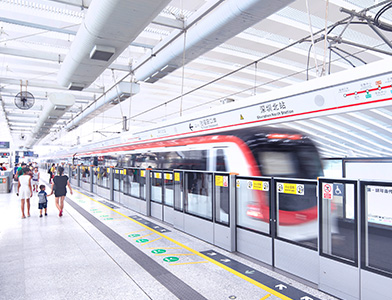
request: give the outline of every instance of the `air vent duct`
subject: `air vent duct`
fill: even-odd
[[[40,117],[37,122],[36,126],[32,129],[32,134],[29,138],[25,144],[27,148],[30,148],[38,142],[48,134],[50,133],[50,128],[52,128],[58,119],[63,116],[68,109],[75,103],[75,98],[72,94],[54,93],[48,96],[48,102],[45,106]]]
[[[140,85],[137,83],[121,82],[114,87],[104,95],[94,102],[78,115],[70,122],[65,126],[65,131],[70,131],[82,124],[90,120],[94,117],[107,110],[109,105],[115,105],[123,101],[133,95],[137,94],[140,90]]]
[[[71,82],[68,87],[69,90],[80,91],[82,91],[84,89],[84,85],[83,84],[79,84],[77,83]]]
[[[104,61],[109,61],[115,52],[115,48],[112,47],[95,45],[93,49],[90,54],[90,58],[92,59]]]

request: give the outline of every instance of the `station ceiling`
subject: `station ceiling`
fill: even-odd
[[[43,146],[48,149],[61,148],[121,135],[126,130],[131,131],[159,124],[164,121],[206,111],[232,101],[245,102],[247,98],[316,78],[389,58],[392,53],[392,2],[367,0],[279,0],[191,0],[141,0],[137,1],[67,0],[40,1],[16,0],[0,0],[0,50],[1,136],[9,135],[15,148],[19,149]],[[284,123],[279,126],[298,129],[310,135],[316,141],[323,157],[392,157],[392,107],[386,107]],[[53,98],[58,99],[72,94],[70,104],[63,107],[53,102]],[[53,117],[53,111],[62,109],[61,113]]]

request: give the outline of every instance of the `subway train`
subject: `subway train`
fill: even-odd
[[[82,150],[72,155],[72,164],[77,164],[101,166],[150,168],[164,170],[171,170],[176,169],[223,172],[234,172],[244,176],[258,176],[315,179],[323,174],[322,164],[317,150],[313,142],[309,138],[298,131],[259,126],[181,138],[171,139],[164,139],[146,142],[141,142],[108,146],[97,149]],[[307,189],[302,197],[294,202],[292,196],[281,194],[279,206],[280,215],[279,220],[279,225],[295,225],[317,220],[316,190]],[[248,204],[247,215],[252,218],[269,222],[269,206],[263,193],[255,191],[253,202]],[[224,204],[221,208],[226,211],[228,206]]]

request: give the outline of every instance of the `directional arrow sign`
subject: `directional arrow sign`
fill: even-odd
[[[277,288],[280,290],[286,289],[288,287],[282,284],[279,284],[274,287]]]
[[[245,274],[254,274],[255,270],[247,270],[246,269]]]
[[[213,252],[207,254],[211,256],[217,255],[217,253]]]
[[[299,299],[304,300],[313,300],[313,299],[307,296],[303,296],[305,297],[302,297]]]
[[[225,262],[227,262],[225,263],[232,261],[229,259],[220,259],[220,261]]]

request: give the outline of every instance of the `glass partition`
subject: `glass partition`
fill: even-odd
[[[159,171],[151,171],[151,201],[162,203],[163,201],[162,197],[163,193],[162,194],[163,188],[163,180],[162,175],[163,173]]]
[[[229,181],[230,179],[229,174],[214,174],[215,202],[215,221],[225,225],[229,225],[229,218],[230,204],[229,206],[230,196]]]
[[[116,191],[120,191],[121,177],[122,170],[116,168],[114,169],[113,170],[113,189]]]
[[[184,179],[183,181],[184,176],[184,172],[182,171],[174,171],[174,209],[178,211],[183,211],[183,204],[184,186]]]
[[[380,272],[384,275],[392,277],[392,262],[391,258],[392,248],[392,183],[376,182],[361,182],[361,191],[362,197],[361,201],[363,209],[362,214],[362,264],[366,269]]]
[[[164,186],[164,203],[165,205],[173,207],[174,201],[174,183],[173,172],[164,172],[164,182],[163,180]]]
[[[147,173],[145,169],[141,169],[139,170],[140,172],[139,180],[140,188],[140,199],[146,200],[146,188],[147,190],[146,181],[146,175]]]
[[[185,176],[186,188],[184,196],[184,204],[185,212],[197,216],[210,220],[212,220],[212,208],[213,198],[212,189],[213,179],[212,174],[208,173],[194,172],[185,172]]]
[[[314,249],[318,249],[318,218],[317,220],[318,213],[317,198],[316,194],[317,188],[317,181],[283,180],[278,180],[275,182],[276,194],[277,219],[276,226],[276,233],[277,237]]]
[[[269,178],[258,178],[242,177],[236,176],[236,198],[237,226],[247,229],[249,229],[269,235],[271,234],[270,227],[270,201],[271,193],[270,195],[271,179]]]
[[[97,167],[93,167],[92,169],[93,183],[93,184],[97,184],[98,178],[97,180],[98,176],[98,169]]]
[[[109,178],[110,176],[110,168],[104,167],[97,167],[97,185],[101,187],[107,188],[111,187],[109,186],[110,182]]]
[[[71,168],[71,172],[70,176],[74,182],[75,184],[77,181],[77,169],[78,167],[74,165],[72,165]]]
[[[80,166],[81,178],[82,181],[86,183],[90,183],[90,167],[86,166]]]
[[[320,220],[321,224],[320,233],[320,253],[324,255],[331,256],[341,261],[356,265],[358,260],[358,251],[357,207],[357,181],[343,181],[321,180],[319,186],[319,195],[322,200],[320,208]]]
[[[142,174],[141,170],[136,168],[128,168],[123,170],[124,175],[123,176],[123,190],[124,194],[129,195],[136,198],[141,198],[141,190],[142,186],[140,182],[142,182],[142,178],[145,178],[145,172],[143,169],[143,177],[141,176]]]
[[[129,179],[127,175],[127,169],[120,169],[120,182],[119,191],[123,193],[125,193],[126,183],[129,187]]]

